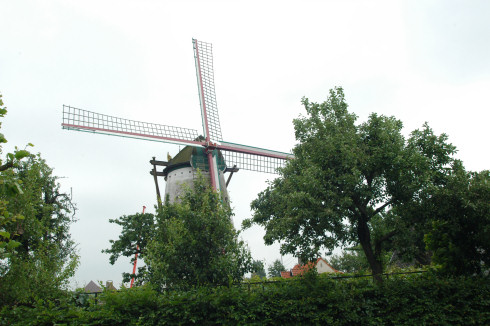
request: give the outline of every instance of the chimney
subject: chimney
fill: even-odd
[[[109,290],[117,290],[115,286],[113,285],[113,281],[111,280],[107,281],[106,282],[106,289]]]

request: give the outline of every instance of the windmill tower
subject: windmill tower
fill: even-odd
[[[157,190],[157,195],[160,199],[157,176],[164,176],[166,183],[165,196],[172,202],[179,196],[181,183],[192,183],[198,169],[209,178],[212,188],[216,191],[220,192],[224,200],[228,201],[228,193],[226,187],[230,180],[232,174],[240,169],[270,173],[276,173],[277,168],[283,166],[286,160],[292,158],[291,154],[223,141],[221,131],[215,93],[212,48],[211,44],[193,39],[194,54],[203,128],[201,136],[197,130],[124,119],[63,105],[63,117],[62,128],[66,129],[169,143],[186,146],[173,158],[165,161],[152,160],[153,168],[151,173],[154,177]],[[231,172],[227,182],[223,181],[225,172]],[[158,172],[156,166],[165,166],[163,171]]]
[[[204,149],[190,146],[186,146],[173,158],[169,158],[169,162],[165,162],[165,167],[162,172],[156,174],[165,178],[166,183],[164,199],[168,198],[170,203],[175,202],[183,190],[182,185],[185,184],[192,186],[193,182],[197,177],[198,169],[202,175],[210,180],[209,163]],[[217,163],[218,186],[217,187],[220,191],[222,199],[226,202],[229,202],[227,187],[227,183],[225,183],[224,173],[231,171],[226,167],[226,163],[221,151],[218,151],[216,163]],[[158,189],[158,182],[154,183]],[[149,172],[153,175],[153,170]],[[157,197],[159,192],[157,189]],[[238,169],[232,170],[237,171]]]

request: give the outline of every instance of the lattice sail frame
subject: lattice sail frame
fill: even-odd
[[[63,120],[62,129],[74,130],[114,135],[125,137],[142,139],[182,143],[187,144],[188,141],[194,142],[200,134],[197,130],[132,120],[101,114],[85,110],[72,107],[68,105],[63,105]]]
[[[215,141],[222,141],[222,136],[217,105],[215,90],[214,76],[212,44],[193,39],[193,45],[196,68],[196,74],[198,85],[201,108],[202,113],[203,127],[205,134],[205,138]]]
[[[284,159],[265,156],[261,156],[252,154],[243,153],[227,151],[222,151],[223,156],[224,156],[228,166],[232,167],[236,165],[240,169],[273,174],[277,174],[277,169],[284,167],[286,161]]]
[[[206,141],[198,141],[199,132],[197,130],[125,119],[80,109],[67,105],[63,105],[63,117],[62,128],[66,129],[125,137],[199,147],[204,147],[207,151],[211,161],[214,150],[220,150],[225,158],[227,166],[231,167],[235,165],[241,169],[259,172],[272,173],[277,173],[277,168],[284,166],[287,160],[293,158],[292,154],[232,143],[222,141],[221,131],[214,87],[214,79],[212,53],[212,48],[211,44],[193,39],[193,43],[198,81],[198,86],[200,99],[204,133]],[[216,162],[210,162],[210,166],[217,166]]]

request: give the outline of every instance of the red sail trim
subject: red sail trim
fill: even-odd
[[[175,138],[160,136],[145,134],[129,132],[109,129],[84,126],[79,125],[69,124],[62,123],[62,127],[68,129],[73,129],[85,131],[90,131],[104,133],[114,134],[124,136],[134,137],[141,138],[148,138],[161,141],[168,142],[172,142],[186,145],[195,146],[205,146],[205,142],[196,141],[192,141],[184,139]]]
[[[239,146],[219,144],[212,146],[217,149],[235,152],[255,155],[274,158],[286,160],[294,158],[292,154],[283,153],[275,151],[258,148],[240,145]]]

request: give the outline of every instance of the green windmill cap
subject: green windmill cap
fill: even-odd
[[[202,171],[209,171],[209,166],[207,156],[204,148],[195,147],[191,146],[186,146],[172,159],[169,161],[169,165],[165,168],[163,172],[165,176],[172,171],[184,167],[192,167],[197,170],[198,168]],[[226,168],[226,164],[223,156],[221,151],[217,150],[218,156],[217,158],[218,168],[219,171],[224,171]]]

